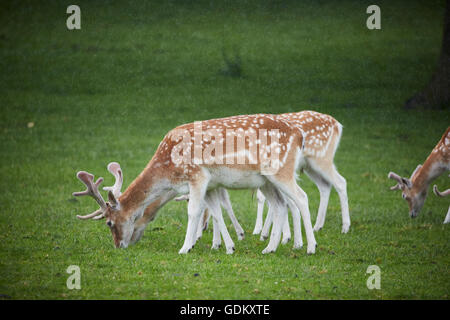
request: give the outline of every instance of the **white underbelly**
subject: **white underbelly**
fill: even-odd
[[[173,190],[175,191],[179,194],[188,194],[190,189],[188,183],[184,183],[177,185],[173,186]]]
[[[223,167],[221,168],[211,168],[205,169],[208,171],[210,179],[208,185],[208,190],[214,189],[218,187],[222,187],[230,189],[254,189],[262,187],[266,183],[266,179],[260,173],[256,171],[246,171],[235,169]],[[189,194],[190,190],[188,181],[177,185],[172,186],[172,189],[179,194]]]
[[[207,189],[213,189],[217,187],[223,187],[231,189],[251,189],[258,188],[262,186],[266,183],[266,179],[260,173],[256,171],[244,171],[242,170],[224,167],[217,168],[208,168],[210,175],[210,181]]]

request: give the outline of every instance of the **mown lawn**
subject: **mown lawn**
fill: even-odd
[[[1,2],[0,7],[0,228],[0,299],[449,299],[450,281],[449,229],[442,224],[450,201],[430,195],[419,217],[411,221],[401,195],[388,189],[394,183],[386,177],[390,170],[409,177],[416,165],[424,161],[450,123],[450,109],[404,111],[403,102],[428,82],[437,61],[441,42],[444,1],[379,1],[383,29],[370,31],[366,27],[368,1],[229,1],[221,3],[202,1],[76,1],[81,9],[81,30],[69,31],[66,27],[68,1]],[[349,234],[341,235],[340,201],[333,191],[324,229],[317,233],[318,249],[315,255],[306,255],[306,249],[292,250],[292,242],[269,255],[260,254],[266,244],[251,234],[256,216],[256,201],[249,190],[230,192],[236,214],[247,235],[238,243],[229,218],[225,218],[237,249],[233,255],[226,255],[224,248],[211,252],[212,230],[208,230],[189,255],[177,255],[185,236],[187,217],[185,203],[172,202],[164,206],[139,243],[125,250],[115,249],[105,222],[81,221],[74,217],[97,209],[93,199],[74,199],[70,193],[84,189],[74,174],[83,169],[105,178],[104,186],[114,182],[105,167],[111,160],[121,163],[127,186],[147,164],[165,133],[181,123],[239,114],[292,112],[308,109],[331,114],[345,126],[335,163],[347,181],[352,224]],[[304,174],[299,182],[308,195],[314,223],[320,193]],[[381,268],[381,290],[368,290],[366,269],[372,264]],[[68,290],[66,268],[77,264],[81,270],[81,290]],[[225,63],[223,52],[234,63],[240,56],[241,75]],[[450,187],[446,174],[435,182],[442,190]]]

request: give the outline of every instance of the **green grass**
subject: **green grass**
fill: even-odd
[[[442,224],[450,202],[430,195],[418,219],[411,220],[399,193],[388,191],[393,182],[386,178],[390,170],[409,177],[416,165],[424,161],[449,124],[450,111],[406,111],[401,108],[405,100],[427,83],[437,62],[440,48],[444,2],[378,1],[382,14],[382,30],[370,31],[365,26],[369,1],[229,1],[224,3],[188,1],[76,1],[81,9],[81,31],[68,31],[65,24],[68,1],[0,3],[0,189],[0,299],[351,299],[449,299],[450,231]],[[105,166],[111,161],[121,162],[127,186],[147,164],[165,133],[181,123],[239,114],[290,112],[309,109],[334,115],[345,127],[335,163],[347,181],[352,224],[349,234],[341,235],[340,205],[335,191],[331,196],[325,228],[316,235],[318,249],[315,255],[307,256],[306,249],[292,250],[292,242],[269,255],[260,254],[265,244],[252,235],[257,205],[250,191],[230,191],[235,212],[246,233],[246,239],[238,243],[229,220],[225,218],[237,249],[233,255],[225,255],[225,248],[211,252],[212,233],[209,229],[189,255],[177,255],[184,239],[187,219],[186,204],[173,202],[164,206],[139,243],[125,250],[115,250],[105,222],[80,221],[74,217],[97,209],[93,199],[74,199],[70,193],[84,189],[74,174],[83,169],[105,178],[105,186],[113,182]],[[320,194],[304,174],[300,183],[308,195],[314,223]],[[81,269],[81,290],[67,290],[67,266],[78,265]],[[381,269],[381,290],[367,290],[367,266],[378,265]],[[223,51],[234,61],[235,53],[239,56],[240,76],[229,76]],[[448,177],[442,176],[436,182],[441,189],[448,188]]]

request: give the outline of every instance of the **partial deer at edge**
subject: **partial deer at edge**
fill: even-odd
[[[409,208],[409,214],[411,218],[417,217],[425,202],[429,187],[433,181],[445,172],[450,170],[450,126],[443,135],[426,160],[423,165],[419,164],[414,171],[410,178],[402,177],[393,172],[388,173],[388,178],[398,181],[397,184],[390,189],[392,190],[402,190],[402,198],[407,201]],[[446,223],[450,222],[450,217],[448,212],[444,222]],[[435,187],[435,192],[437,191],[437,187]],[[446,195],[447,191],[442,194]]]

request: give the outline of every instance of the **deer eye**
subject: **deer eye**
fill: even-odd
[[[105,223],[109,226],[107,227],[111,227],[115,224],[110,220]]]

